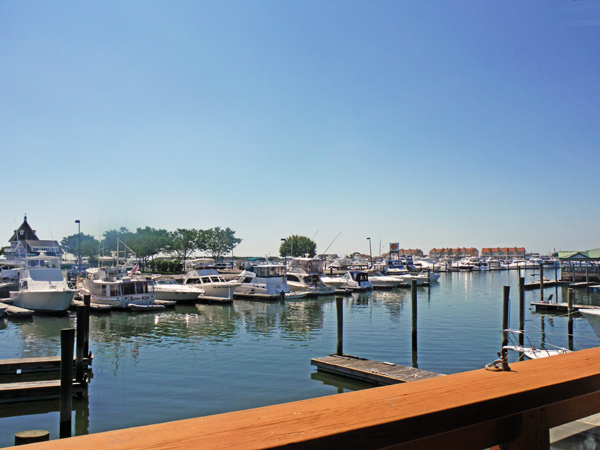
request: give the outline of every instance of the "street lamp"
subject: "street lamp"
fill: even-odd
[[[285,238],[281,238],[282,243],[283,241],[284,257],[284,264],[287,268],[287,262],[285,248],[285,243],[286,239]]]
[[[372,256],[371,243],[371,238],[369,237],[366,238],[369,240],[370,257],[370,268],[372,268],[373,264]]]
[[[76,222],[78,225],[79,244],[78,255],[78,266],[81,266],[81,241],[80,224],[80,220],[75,220],[75,224]]]

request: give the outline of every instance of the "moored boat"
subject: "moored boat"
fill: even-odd
[[[19,270],[19,278],[18,291],[10,291],[10,297],[16,307],[32,310],[36,312],[57,313],[65,313],[75,296],[76,290],[70,289],[60,267],[60,257],[41,255],[24,259],[24,267]]]

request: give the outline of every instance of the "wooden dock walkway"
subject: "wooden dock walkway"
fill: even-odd
[[[311,364],[316,366],[317,370],[380,385],[387,385],[410,382],[414,381],[442,376],[441,374],[403,366],[388,362],[382,362],[370,360],[350,355],[344,355],[342,356],[333,354],[329,356],[311,359]]]
[[[12,359],[0,360],[0,375],[34,372],[60,370],[61,358],[59,355],[54,357],[38,357],[32,358]],[[89,368],[92,364],[93,356],[83,359],[84,368]],[[74,358],[74,366],[75,368],[76,358]]]
[[[61,392],[61,380],[41,380],[43,381],[4,383],[0,384],[0,403],[9,403],[27,400],[32,400],[53,399],[60,398]],[[73,396],[78,395],[87,391],[87,381],[78,382],[74,380],[73,385]]]
[[[536,312],[541,311],[549,312],[566,313],[568,312],[568,303],[564,302],[560,303],[536,302],[532,302],[530,305],[535,307]],[[577,311],[580,309],[594,309],[599,307],[589,305],[585,305],[573,304],[573,311]]]

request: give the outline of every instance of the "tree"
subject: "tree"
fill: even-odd
[[[316,254],[316,243],[309,238],[304,236],[292,235],[284,240],[280,246],[279,253],[281,257],[295,257],[308,255],[313,258]]]
[[[199,250],[209,253],[216,262],[222,256],[232,251],[242,240],[235,237],[235,232],[228,227],[224,230],[219,227],[206,230],[200,230],[198,236],[197,242]]]
[[[177,229],[177,230],[169,233],[170,242],[166,248],[167,251],[176,255],[180,260],[184,260],[196,250],[198,249],[198,230],[194,229]]]
[[[92,236],[81,233],[81,256],[94,259],[98,256],[99,242]],[[75,255],[79,255],[79,242],[80,235],[78,233],[63,238],[60,243],[63,250],[68,253]]]
[[[158,230],[147,226],[144,228],[138,228],[134,234],[130,238],[127,245],[135,252],[136,256],[143,260],[144,265],[147,265],[149,257],[153,259],[160,253],[168,248],[170,240],[169,231],[162,229]]]
[[[117,251],[118,246],[120,254],[124,249],[120,243],[117,247],[117,238],[124,244],[128,245],[127,243],[133,234],[125,227],[121,227],[120,229],[116,230],[117,229],[108,230],[103,233],[103,248],[105,252]]]

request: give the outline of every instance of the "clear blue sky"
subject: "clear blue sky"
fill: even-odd
[[[328,253],[369,252],[367,237],[371,237],[374,255],[395,241],[405,248],[519,246],[538,251],[599,248],[600,199],[600,0],[334,1],[22,1],[0,0],[0,145],[2,157],[0,235],[4,245],[25,214],[41,239],[58,239],[77,232],[76,218],[81,220],[82,232],[93,235],[117,227],[192,228],[231,227],[242,240],[235,255],[277,254],[280,239],[295,233],[313,238],[322,253],[340,233]]]

